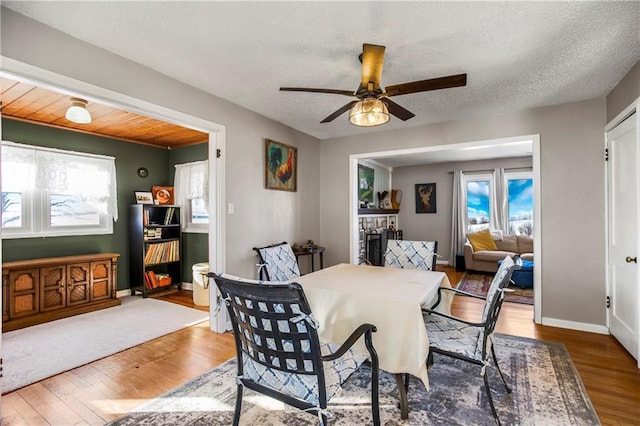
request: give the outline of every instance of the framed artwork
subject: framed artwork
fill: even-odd
[[[136,204],[154,204],[154,199],[152,193],[147,191],[134,191],[135,201],[136,199]]]
[[[421,184],[415,184],[416,213],[436,213],[436,183],[423,183]]]
[[[156,204],[163,205],[170,205],[174,204],[174,186],[153,186],[152,191],[153,199]]]
[[[297,191],[297,148],[268,139],[265,139],[265,188],[268,189],[288,191]]]
[[[374,180],[374,169],[360,164],[358,164],[358,201],[367,201],[371,204],[374,200],[373,188]]]

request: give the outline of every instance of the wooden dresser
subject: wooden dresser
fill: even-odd
[[[120,301],[116,298],[117,282],[117,261],[119,253],[98,253],[94,254],[25,260],[2,263],[2,323],[2,331],[9,331],[96,310],[119,305]]]

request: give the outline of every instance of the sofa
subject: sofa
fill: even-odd
[[[464,246],[464,252],[465,266],[467,270],[487,272],[496,272],[498,268],[498,261],[503,259],[507,256],[512,256],[518,253],[522,260],[533,261],[533,238],[525,235],[519,235],[492,233],[487,230],[476,233],[467,235],[467,239]],[[484,244],[477,244],[478,234],[482,233],[480,240],[484,240]],[[486,243],[486,234],[489,234],[489,238],[493,241],[493,245]]]

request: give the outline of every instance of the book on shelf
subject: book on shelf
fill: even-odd
[[[164,225],[167,225],[172,224],[174,215],[175,209],[174,207],[168,207],[165,212]]]
[[[179,244],[179,240],[173,240],[171,241],[156,243],[151,243],[147,244],[144,261],[145,265],[163,263],[172,262],[180,260]]]

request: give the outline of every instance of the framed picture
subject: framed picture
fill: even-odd
[[[416,213],[436,213],[436,183],[423,183],[421,184],[415,184]]]
[[[269,139],[265,139],[265,188],[268,189],[288,191],[297,191],[297,150],[295,147],[283,144]]]
[[[153,199],[156,204],[163,205],[170,205],[174,204],[174,186],[152,186],[152,193]]]
[[[136,199],[136,204],[154,204],[154,199],[152,193],[147,191],[134,191],[135,201]]]
[[[374,190],[373,186],[374,182],[374,176],[375,172],[374,169],[360,164],[358,164],[358,197],[359,201],[367,201],[372,204],[374,200]]]
[[[380,206],[383,209],[390,209],[392,208],[392,204],[391,199],[387,198],[386,198],[382,200]]]

